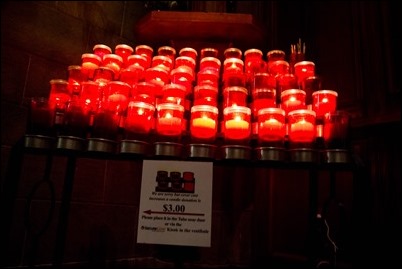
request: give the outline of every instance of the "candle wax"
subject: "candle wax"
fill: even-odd
[[[167,117],[163,118],[159,118],[158,120],[157,129],[158,133],[162,135],[173,136],[180,135],[182,131],[182,122],[181,118],[175,117]]]
[[[200,138],[211,138],[215,136],[216,132],[216,121],[212,119],[205,117],[201,118],[197,118],[192,120],[191,130],[191,134],[193,137]]]
[[[311,123],[304,120],[297,122],[290,125],[290,129],[289,136],[290,140],[298,142],[311,142],[314,140],[315,136],[315,128],[314,124]]]
[[[248,122],[244,120],[235,119],[231,120],[227,120],[225,123],[225,132],[224,134],[226,138],[231,139],[243,139],[248,138],[250,134],[250,128],[249,130],[250,125],[249,122]]]
[[[273,118],[272,118],[270,119],[269,119],[264,122],[260,123],[259,127],[258,132],[260,139],[273,141],[274,140],[281,140],[283,139],[285,135],[285,131],[284,124]]]

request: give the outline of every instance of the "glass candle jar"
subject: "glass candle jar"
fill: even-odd
[[[217,104],[218,88],[215,86],[209,85],[205,84],[207,85],[198,85],[194,87],[194,97],[193,104],[194,106],[201,105],[207,105],[214,106],[216,107],[218,103]]]
[[[244,52],[244,67],[246,75],[248,80],[251,80],[253,76],[255,73],[264,72],[265,64],[262,58],[263,54],[261,50],[257,49],[249,49]]]
[[[170,58],[173,66],[174,62],[174,61],[176,57],[176,51],[173,47],[169,46],[163,46],[158,48],[158,55],[166,56]]]
[[[231,47],[233,48],[229,48],[224,51],[224,58],[226,59],[233,58],[242,59],[242,56],[243,54],[241,50],[237,48],[235,48]]]
[[[321,89],[321,78],[315,75],[316,76],[311,76],[304,79],[302,83],[300,88],[306,92],[306,105],[312,105],[312,96],[313,92],[322,90]]]
[[[220,72],[221,62],[218,58],[214,57],[205,57],[200,60],[200,71],[203,70],[208,70],[213,71],[219,74]]]
[[[188,67],[194,72],[196,67],[196,63],[194,59],[190,57],[186,56],[180,56],[175,59],[175,65],[174,65],[176,68],[181,66],[185,66]]]
[[[82,64],[81,65],[83,74],[89,79],[93,79],[94,73],[95,70],[101,66],[102,62],[102,58],[99,56],[95,54],[89,53],[83,53],[81,57]]]
[[[152,58],[151,67],[159,67],[165,69],[169,72],[170,72],[173,67],[173,63],[172,59],[167,56],[163,55],[157,55]]]
[[[167,103],[162,103],[157,106],[157,110],[156,129],[158,134],[162,136],[172,136],[177,138],[181,137],[184,112],[184,107],[180,105]]]
[[[218,87],[219,85],[219,72],[213,70],[209,70],[205,69],[204,70],[200,70],[197,74],[197,85],[210,85],[214,87]]]
[[[90,138],[100,138],[110,140],[116,140],[118,133],[121,119],[121,115],[111,108],[113,106],[104,105],[106,106],[100,105],[97,111],[93,117],[93,125],[90,134]]]
[[[316,91],[312,93],[313,102],[312,105],[312,110],[316,112],[316,116],[317,118],[321,118],[327,113],[331,113],[336,111],[337,107],[337,97],[338,95],[336,91],[330,90],[319,90],[321,91]]]
[[[200,58],[202,59],[207,57],[211,57],[218,58],[219,53],[218,49],[214,48],[213,48],[207,47],[209,48],[202,48],[200,52]]]
[[[85,107],[85,103],[81,102],[81,100],[77,99],[76,100],[70,101],[67,106],[64,117],[64,121],[62,130],[60,134],[67,136],[72,136],[81,138],[85,139],[89,130],[90,119],[90,115],[89,111]]]
[[[53,136],[52,130],[53,132],[54,120],[54,108],[50,107],[49,99],[44,97],[30,97],[29,111],[27,125],[27,134],[36,135]]]
[[[114,73],[114,78],[117,79],[119,78],[120,72],[121,67],[122,69],[123,64],[123,60],[121,56],[114,54],[107,54],[103,56],[102,66],[110,68]]]
[[[286,131],[285,124],[285,111],[280,108],[266,108],[258,110],[258,138],[260,145],[283,146]]]
[[[286,56],[285,52],[281,50],[271,50],[267,52],[267,59],[268,63],[280,60],[285,60],[285,56]]]
[[[234,106],[247,106],[247,99],[248,93],[247,88],[234,86],[235,87],[228,87],[224,88],[223,93],[223,106],[224,108]]]
[[[81,83],[87,79],[84,75],[81,70],[82,69],[80,65],[72,65],[68,66],[68,80],[67,78],[68,83],[68,87],[69,93],[73,96],[79,96],[81,92]]]
[[[68,87],[68,83],[66,80],[60,79],[53,79],[49,81],[50,85],[49,104],[51,108],[51,109],[55,111],[55,124],[62,124],[62,118],[68,102],[71,100],[71,96]]]
[[[253,97],[252,105],[253,109],[253,114],[256,118],[260,109],[268,108],[272,108],[276,107],[276,90],[272,88],[260,88],[254,90],[252,95]]]
[[[284,109],[287,115],[292,111],[295,110],[304,109],[306,108],[305,103],[306,94],[303,90],[295,89],[288,89],[290,90],[286,90],[281,93],[281,108]]]
[[[127,66],[139,66],[143,68],[144,70],[149,67],[147,67],[147,60],[145,56],[141,55],[133,54],[135,55],[132,55],[128,56],[127,61]]]
[[[276,77],[277,85],[277,104],[280,104],[281,102],[281,93],[286,90],[293,89],[298,89],[297,79],[295,75],[293,74],[285,74]]]
[[[316,127],[315,125],[316,113],[313,111],[305,109],[301,109],[297,110],[294,110],[288,113],[289,134],[289,138],[290,144],[297,147],[302,145],[311,147],[316,137]]]
[[[247,107],[243,106],[235,106],[231,107],[227,107],[223,110],[224,122],[224,130],[223,130],[225,142],[235,142],[242,143],[248,141],[250,137],[251,133],[251,126],[250,122],[251,116],[251,109]]]
[[[324,141],[325,145],[327,149],[349,149],[349,144],[348,139],[349,141],[350,123],[350,115],[345,111],[336,111],[329,113],[325,114],[324,119],[323,133]]]
[[[108,46],[103,44],[96,44],[93,48],[93,53],[97,55],[102,59],[103,59],[103,56],[107,54],[111,54],[112,53],[112,49]]]
[[[124,82],[128,84],[132,87],[133,87],[140,81],[141,81],[144,75],[144,68],[138,65],[131,65],[129,66],[121,69],[120,74],[120,81]]]
[[[314,62],[310,61],[301,61],[294,64],[294,73],[297,78],[298,83],[301,85],[301,84],[305,78],[310,77],[315,75],[315,66]]]
[[[218,108],[216,107],[205,105],[199,105],[191,107],[191,116],[190,129],[191,137],[196,140],[208,142],[213,142],[216,138],[218,122]]]
[[[155,106],[155,97],[156,87],[153,83],[145,82],[140,82],[136,84],[132,88],[131,94],[133,101],[139,101],[151,104],[151,105]]]
[[[134,52],[134,50],[131,46],[124,44],[119,44],[115,46],[115,54],[121,57],[123,62],[122,65],[123,69],[124,68],[128,66],[128,62],[127,60],[130,55]]]
[[[80,97],[81,102],[84,109],[87,113],[91,113],[94,114],[97,110],[101,96],[101,93],[99,89],[99,85],[96,82],[92,81],[84,81],[86,82],[82,82],[82,89]]]
[[[146,60],[147,63],[145,68],[147,68],[151,66],[152,59],[154,50],[153,49],[153,48],[147,45],[137,45],[135,48],[135,54],[143,56],[147,59]]]
[[[192,58],[196,63],[198,55],[198,54],[196,50],[194,48],[188,47],[184,47],[186,48],[182,48],[179,52],[179,56],[184,56]]]
[[[186,91],[186,87],[182,85],[171,83],[173,84],[168,84],[164,85],[162,89],[163,93],[162,103],[170,103],[185,106],[184,102],[185,102]]]
[[[106,102],[103,106],[107,106],[109,110],[115,111],[117,113],[121,115],[124,113],[127,108],[128,102],[129,94],[131,90],[131,86],[126,83],[119,81],[112,81],[108,83],[104,93],[106,98]]]
[[[114,79],[114,74],[113,70],[108,67],[98,67],[94,72],[94,74],[93,81],[97,82],[100,86],[104,86],[111,81],[115,80]]]
[[[157,67],[150,67],[152,68],[148,68],[145,70],[144,77],[145,81],[151,83],[155,85],[155,97],[160,99],[163,95],[162,89],[164,85],[168,83],[170,80],[170,76],[166,69],[161,68]]]
[[[125,138],[130,140],[134,139],[138,139],[142,140],[148,138],[142,135],[148,135],[150,132],[154,124],[154,117],[155,107],[152,105],[147,103],[135,101],[131,100],[128,105],[127,113],[124,125],[124,130]]]
[[[282,75],[289,74],[289,64],[287,61],[281,60],[276,60],[278,61],[273,61],[268,63],[268,72],[274,76],[278,76]]]
[[[186,94],[190,95],[193,91],[193,87],[194,75],[193,70],[186,66],[178,66],[170,72],[170,79],[171,83],[182,85],[186,90]]]

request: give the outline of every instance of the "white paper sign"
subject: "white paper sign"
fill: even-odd
[[[213,162],[170,161],[162,160],[144,160],[143,167],[138,223],[137,243],[161,244],[191,246],[210,247],[211,231],[212,193]]]

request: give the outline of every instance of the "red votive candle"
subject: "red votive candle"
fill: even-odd
[[[84,81],[86,82],[82,82],[82,89],[80,97],[80,99],[82,103],[83,109],[88,112],[95,113],[97,110],[101,95],[99,88],[99,86],[96,82],[92,81]]]
[[[286,56],[285,52],[281,50],[271,50],[267,52],[267,57],[268,63],[271,62],[273,62],[279,60],[285,60],[285,56]]]
[[[181,66],[185,66],[188,67],[194,72],[196,67],[196,63],[194,59],[190,57],[186,56],[180,56],[175,59],[175,65],[174,65],[176,68]]]
[[[144,75],[145,81],[153,84],[156,86],[155,91],[155,96],[161,98],[163,94],[162,91],[163,86],[170,81],[170,77],[169,72],[165,69],[158,67],[152,67],[146,69]]]
[[[146,134],[150,133],[154,123],[154,114],[155,108],[153,105],[142,102],[134,101],[130,101],[128,105],[126,118],[124,126],[125,130],[126,139],[131,139],[136,138],[135,134]]]
[[[224,58],[226,59],[233,58],[242,59],[242,55],[243,55],[241,50],[237,48],[229,48],[224,51]]]
[[[294,64],[294,73],[297,78],[298,83],[301,84],[305,78],[316,75],[315,74],[315,66],[314,62],[310,61],[301,61]]]
[[[66,109],[64,117],[64,122],[62,130],[62,135],[73,136],[75,137],[86,138],[89,129],[90,119],[90,115],[89,110],[85,109],[85,105],[81,101],[77,99],[70,102],[69,103]]]
[[[184,106],[185,99],[186,93],[186,87],[182,85],[171,83],[173,84],[168,84],[164,85],[162,90],[163,94],[162,103],[169,103],[176,104]]]
[[[186,48],[182,48],[179,52],[179,56],[185,56],[190,57],[195,61],[197,61],[197,57],[198,55],[197,51],[193,48],[189,47],[184,47]]]
[[[323,135],[325,144],[327,149],[348,149],[349,146],[348,141],[350,129],[350,115],[345,111],[337,111],[325,114],[324,118]]]
[[[272,108],[276,107],[276,90],[271,88],[262,88],[254,90],[253,95],[253,103],[252,101],[253,115],[257,116],[260,109],[268,108]]]
[[[153,55],[153,48],[147,45],[139,45],[135,47],[135,54],[137,54],[145,57],[147,63],[145,68],[147,68],[151,66],[152,59]]]
[[[102,62],[102,58],[99,56],[95,54],[89,53],[83,53],[81,57],[82,64],[81,65],[82,69],[81,69],[83,73],[87,78],[92,79],[93,79],[94,73],[95,70],[101,66]]]
[[[219,49],[213,48],[207,47],[209,48],[202,48],[200,52],[200,58],[202,59],[207,57],[211,57],[218,58],[219,51],[217,50]]]
[[[156,129],[158,134],[164,136],[171,136],[180,137],[182,133],[182,128],[184,111],[184,107],[180,105],[167,103],[162,103],[157,106],[157,112]]]
[[[177,68],[173,69],[170,73],[170,79],[171,83],[178,84],[179,84],[185,87],[186,91],[187,94],[191,94],[193,89],[193,85],[192,83],[194,80],[194,73],[190,67],[186,66],[178,66]]]
[[[173,63],[172,59],[167,56],[161,55],[157,55],[152,58],[151,67],[159,67],[166,70],[168,72],[170,72],[173,67]]]
[[[263,54],[261,50],[257,49],[249,49],[244,52],[244,66],[245,73],[247,77],[247,80],[251,82],[252,79],[255,73],[257,73],[264,72],[265,64],[264,60],[262,58]]]
[[[248,92],[246,88],[242,87],[232,86],[234,87],[228,87],[224,88],[223,93],[224,102],[223,106],[224,108],[234,106],[247,106],[247,98]]]
[[[285,110],[286,114],[288,115],[290,111],[301,109],[305,109],[305,102],[306,94],[303,90],[295,89],[288,89],[290,90],[286,90],[281,93],[281,108]]]
[[[127,61],[127,66],[139,66],[143,68],[144,70],[149,67],[147,67],[147,61],[146,57],[142,55],[135,54],[133,55],[128,56]]]
[[[115,79],[118,79],[120,75],[120,71],[123,65],[123,60],[121,56],[114,54],[107,54],[103,56],[102,66],[105,67],[107,67],[113,70]]]
[[[250,122],[251,114],[251,109],[247,107],[243,106],[231,106],[233,107],[228,107],[223,110],[224,120],[224,131],[223,129],[225,141],[245,141],[249,139],[251,132],[251,126]]]
[[[107,84],[107,85],[104,93],[106,98],[106,103],[104,104],[109,110],[116,111],[116,113],[122,114],[127,108],[129,94],[131,90],[131,86],[124,82],[118,81],[112,81]]]
[[[115,54],[121,57],[123,61],[122,68],[123,66],[123,68],[128,66],[128,58],[134,51],[134,50],[131,46],[124,44],[117,44],[115,48]]]
[[[191,137],[198,139],[212,142],[215,139],[217,131],[218,109],[216,107],[205,105],[198,105],[191,108],[191,118],[190,127]]]
[[[102,59],[105,54],[110,54],[112,53],[112,49],[108,46],[103,44],[96,44],[93,48],[93,53],[97,55]]]
[[[265,108],[258,111],[258,137],[260,144],[272,143],[273,144],[282,144],[284,140],[286,131],[285,126],[285,111],[280,108]]]
[[[208,105],[215,106],[216,108],[217,104],[218,88],[215,86],[209,85],[205,84],[207,85],[198,85],[194,87],[194,97],[193,104],[194,106],[199,105]]]
[[[49,102],[52,109],[56,109],[56,113],[58,111],[64,111],[67,104],[67,102],[71,100],[71,96],[68,87],[68,83],[66,80],[60,79],[53,79],[48,83],[50,83],[50,87]]]
[[[316,114],[314,111],[305,109],[301,109],[297,110],[294,110],[288,113],[289,135],[289,140],[292,144],[307,143],[311,143],[315,141],[316,135],[316,128],[315,124]]]
[[[145,69],[141,66],[137,65],[132,65],[125,68],[121,69],[120,74],[120,81],[124,82],[128,84],[133,87],[143,78],[144,70]]]
[[[210,85],[216,87],[220,86],[219,85],[219,77],[220,75],[218,71],[214,70],[209,70],[203,69],[205,70],[200,70],[197,74],[197,85]]]
[[[133,100],[135,101],[139,101],[143,102],[148,103],[155,106],[155,97],[156,87],[154,84],[147,82],[139,82],[133,87],[132,88],[131,95]]]
[[[268,72],[274,76],[279,76],[287,74],[289,74],[289,64],[287,61],[281,60],[276,60],[278,61],[273,61],[268,63]]]
[[[176,51],[173,47],[169,46],[163,46],[158,48],[158,55],[166,56],[170,58],[173,66],[174,62],[176,55]]]
[[[73,96],[79,96],[81,92],[81,83],[87,79],[84,75],[81,70],[82,69],[80,65],[72,65],[68,66],[68,80],[67,78],[69,93]]]
[[[39,135],[52,135],[52,130],[54,123],[54,110],[50,107],[48,98],[42,97],[33,97],[30,101],[29,113],[27,131],[28,134]]]
[[[330,90],[319,90],[321,91],[316,91],[312,93],[313,102],[312,105],[312,110],[316,112],[316,116],[317,118],[321,118],[327,113],[331,113],[336,111],[337,105],[337,97],[338,95],[336,91]]]

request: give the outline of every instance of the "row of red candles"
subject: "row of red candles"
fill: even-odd
[[[223,73],[224,91],[223,114],[221,119],[216,103],[211,103],[210,98],[215,99],[218,92],[220,73],[220,62],[216,55],[207,55],[200,60],[197,83],[193,88],[195,68],[196,51],[190,48],[181,49],[179,57],[175,58],[175,50],[167,46],[159,48],[158,53],[165,51],[165,55],[149,56],[150,47],[142,45],[135,48],[147,52],[131,55],[132,51],[128,45],[117,45],[113,55],[110,50],[104,51],[105,55],[99,54],[99,49],[105,49],[105,45],[96,45],[93,54],[83,54],[81,66],[70,66],[68,80],[51,80],[50,100],[51,107],[56,110],[56,122],[65,126],[66,134],[75,135],[74,130],[81,130],[79,136],[86,135],[81,131],[92,125],[91,137],[98,137],[108,139],[115,139],[115,134],[120,126],[126,130],[126,139],[134,139],[155,130],[163,138],[178,140],[187,129],[188,119],[191,137],[200,142],[213,143],[219,131],[229,143],[247,143],[252,134],[256,134],[262,143],[282,141],[288,136],[290,141],[311,142],[316,138],[316,122],[326,114],[336,112],[336,91],[318,90],[312,93],[313,101],[313,109],[307,109],[306,100],[306,92],[302,89],[282,89],[280,104],[276,106],[276,99],[272,99],[272,94],[264,95],[260,99],[256,93],[260,92],[277,93],[271,82],[284,76],[293,76],[286,67],[287,63],[283,58],[270,61],[266,65],[262,59],[262,52],[256,49],[246,50],[245,57],[246,69],[241,58],[241,51],[232,47],[225,51],[225,59]],[[103,65],[90,69],[86,66],[88,57],[91,60],[100,58]],[[308,68],[310,74],[294,76],[301,84],[306,78],[314,77],[314,69]],[[253,94],[253,112],[247,105],[248,87]],[[280,70],[273,73],[261,72],[254,67],[272,66],[269,70]],[[120,49],[127,52],[121,65],[112,61],[124,57],[117,54]],[[304,61],[295,64],[295,71],[297,66],[315,67],[313,63]],[[172,81],[164,80],[159,76],[170,70]],[[193,105],[190,110],[187,102],[193,92]],[[329,140],[332,132],[326,127],[325,136]],[[202,98],[197,97],[199,92],[204,92],[203,102],[197,102]],[[206,48],[203,52],[216,53],[215,49]],[[276,57],[284,57],[281,51],[275,50]],[[134,64],[127,65],[130,59],[135,59]],[[145,81],[140,81],[141,74],[145,74]],[[171,69],[173,60],[176,64],[175,69]],[[63,123],[57,120],[58,115],[62,117]],[[275,66],[286,66],[281,69],[274,69]],[[118,73],[120,80],[113,80]],[[175,78],[174,74],[179,74],[179,78]],[[190,112],[190,116],[186,116],[186,112]]]

